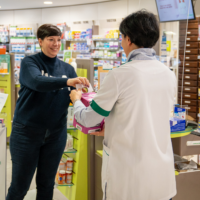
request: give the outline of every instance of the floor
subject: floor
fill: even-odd
[[[12,166],[11,157],[9,148],[7,148],[7,190],[9,187],[11,182]],[[35,200],[36,196],[36,189],[35,178],[35,174],[34,177],[32,181],[31,185],[27,194],[24,200]],[[56,187],[54,190],[54,195],[53,199],[56,200],[68,200]]]

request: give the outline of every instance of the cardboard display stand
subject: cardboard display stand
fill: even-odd
[[[6,128],[0,128],[0,200],[5,200],[6,198],[6,161],[7,163],[6,156]]]

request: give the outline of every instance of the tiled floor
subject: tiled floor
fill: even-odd
[[[9,148],[7,148],[7,190],[9,187],[11,182],[12,168],[11,156],[10,153]],[[34,175],[29,191],[24,200],[35,200],[36,196],[36,188],[35,179],[35,175]],[[54,200],[68,200],[56,187],[54,190]]]

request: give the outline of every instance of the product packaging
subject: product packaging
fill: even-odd
[[[174,115],[171,119],[170,117],[170,124],[171,132],[184,131],[186,126],[186,109],[178,107],[175,106],[174,109]]]
[[[73,119],[74,115],[73,110],[73,106],[69,106],[68,109],[67,122],[67,129],[74,128],[73,125]]]
[[[65,150],[66,151],[70,149],[73,149],[73,138],[68,132],[67,137],[67,141],[66,145]]]
[[[171,132],[184,131],[185,130],[186,122],[187,121],[177,118],[173,117],[171,118],[170,119],[170,126]]]
[[[84,126],[76,120],[75,115],[74,118],[73,126],[82,132],[86,134],[89,134],[93,132],[101,131],[103,129],[104,121],[104,120],[100,123],[93,127],[86,127]],[[82,96],[81,100],[83,104],[87,107],[91,105],[90,104],[93,98],[95,97],[96,93],[94,92],[90,92],[90,88],[88,88],[88,93],[83,93]]]

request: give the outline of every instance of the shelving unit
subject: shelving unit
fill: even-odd
[[[4,118],[7,129],[7,137],[9,137],[11,133],[12,127],[12,122],[14,111],[14,92],[13,94],[14,88],[14,55],[9,55],[5,54],[7,55],[0,55],[1,59],[6,61],[6,63],[8,63],[9,70],[8,73],[1,73],[0,76],[0,88],[3,89],[4,89],[4,93],[8,94],[8,97],[4,107],[3,108],[0,114],[0,118]]]
[[[84,134],[78,130],[68,130],[68,131],[72,136],[74,140],[74,144],[73,145],[75,149],[77,149],[78,150],[64,152],[63,156],[66,160],[68,158],[66,157],[71,157],[74,159],[73,170],[72,180],[72,184],[56,185],[59,190],[70,200],[88,200],[88,148],[87,150],[88,140],[87,135]]]

